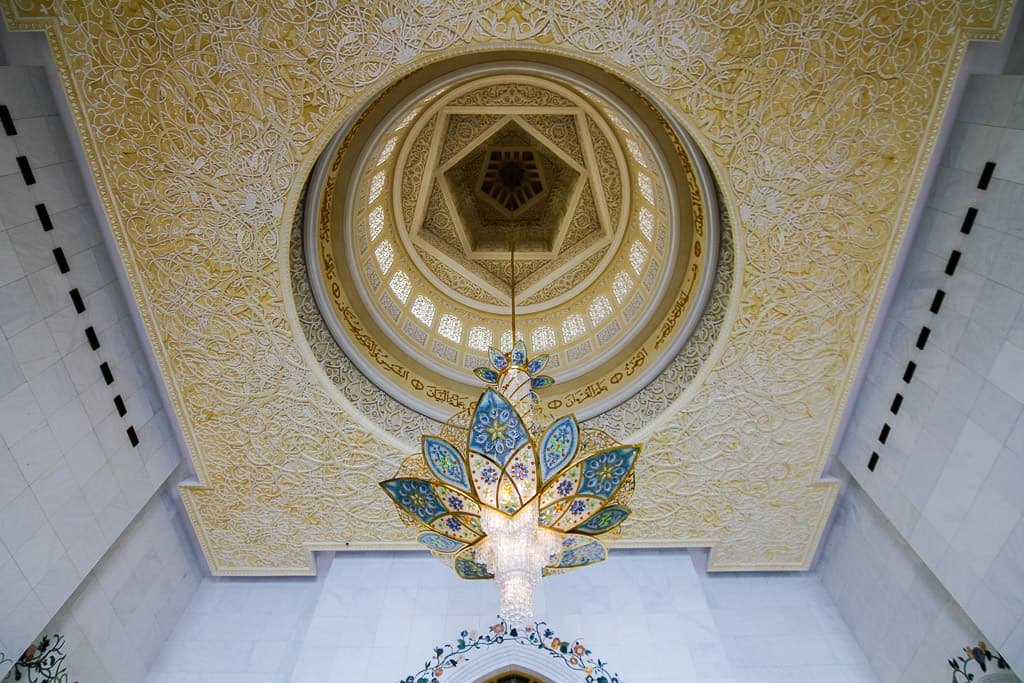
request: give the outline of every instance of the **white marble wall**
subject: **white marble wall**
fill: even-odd
[[[17,134],[8,135],[0,128],[0,652],[20,653],[61,607],[178,464],[181,459],[104,244],[42,68],[0,66],[0,104],[8,106]],[[37,182],[28,186],[14,159],[25,155]],[[54,228],[45,232],[35,206],[45,204]],[[52,250],[62,248],[70,270],[62,275]],[[86,310],[77,314],[68,292],[78,289]],[[112,401],[116,395],[122,396],[128,414],[119,416]],[[87,342],[86,327],[95,331],[100,347],[94,351]],[[107,362],[115,381],[108,387],[99,367]],[[125,430],[134,428],[141,443],[133,447]]]
[[[87,683],[138,683],[172,631],[199,585],[202,573],[184,530],[184,524],[172,495],[166,486],[153,497],[76,590],[72,596],[43,630],[45,634],[61,633],[66,639],[66,661],[71,680]]]
[[[345,683],[397,681],[418,670],[432,655],[433,647],[453,641],[462,629],[484,631],[493,622],[499,598],[493,583],[459,581],[450,569],[422,554],[339,554],[321,579],[205,579],[152,668],[145,683],[221,683],[244,680],[255,683]],[[603,565],[543,580],[537,599],[537,612],[561,637],[580,638],[629,683],[800,683],[875,683],[876,679],[859,647],[815,575],[700,577],[685,551],[618,551]]]
[[[1024,393],[1024,76],[975,76],[970,79],[892,305],[886,319],[838,457],[904,539],[994,645],[1019,669],[1024,669]],[[997,164],[987,191],[976,187],[987,161]],[[969,234],[960,231],[969,207],[979,211]],[[953,249],[963,254],[952,276],[945,273]],[[939,288],[946,294],[937,314],[929,310]],[[912,381],[901,379],[909,360],[917,365]],[[923,325],[931,331],[923,350],[916,346]],[[897,392],[904,398],[897,415],[889,409]],[[874,473],[866,467],[872,452],[880,455]],[[885,444],[878,439],[885,423],[892,429]]]
[[[975,625],[931,571],[856,483],[851,483],[845,492],[816,571],[882,682],[928,683],[949,680],[951,673],[946,660],[962,654],[962,648],[983,638]]]

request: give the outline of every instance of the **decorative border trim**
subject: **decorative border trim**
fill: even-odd
[[[573,676],[572,680],[579,680],[588,683],[625,683],[624,679],[608,670],[608,663],[598,658],[578,639],[570,641],[557,637],[544,620],[516,628],[499,617],[497,622],[488,628],[488,632],[483,634],[472,631],[463,630],[454,644],[447,644],[435,647],[432,658],[426,662],[421,670],[402,679],[397,683],[442,683],[442,678],[447,674],[446,680],[452,680],[457,667],[467,665],[479,650],[482,655],[493,648],[514,644],[535,649],[546,661],[556,663],[556,668],[564,675],[567,670]],[[529,668],[529,662],[524,662],[520,668]],[[568,680],[560,676],[560,681]]]

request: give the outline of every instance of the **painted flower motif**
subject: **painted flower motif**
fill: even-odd
[[[513,477],[518,480],[523,480],[527,479],[529,473],[528,469],[524,463],[520,462],[517,462],[512,465],[511,472]]]
[[[588,461],[584,470],[585,489],[603,495],[610,495],[618,485],[622,478],[626,476],[628,469],[619,453],[614,451],[594,457]]]
[[[491,631],[497,635],[502,635],[505,631],[505,625],[500,622],[491,627]]]
[[[450,509],[455,510],[461,510],[464,508],[464,504],[463,500],[459,497],[455,495],[450,495],[447,502]]]
[[[552,639],[551,644],[551,648],[557,650],[561,644],[561,640],[556,637]]]
[[[567,479],[562,479],[557,485],[556,490],[560,496],[566,496],[570,494],[573,490],[573,482]]]
[[[448,450],[435,443],[431,445],[429,452],[429,456],[444,473],[453,478],[457,478],[461,476],[462,470],[461,466],[453,456],[453,454]]]
[[[454,517],[450,517],[445,522],[446,526],[449,530],[453,532],[457,532],[461,530],[462,526],[461,522]]]
[[[443,668],[439,667],[436,667],[433,673],[435,677],[440,677],[444,673]]]
[[[576,643],[572,649],[574,653],[578,656],[582,657],[586,652],[586,648],[580,643]]]
[[[488,410],[478,413],[473,425],[473,442],[480,451],[486,453],[493,452],[500,456],[512,451],[523,437],[518,424],[518,419],[510,409],[502,407],[493,407]]]
[[[579,500],[575,500],[570,506],[569,511],[571,515],[577,516],[583,513],[586,507],[584,502]]]
[[[485,483],[490,484],[495,484],[498,480],[498,470],[492,467],[488,466],[481,471],[481,477]]]

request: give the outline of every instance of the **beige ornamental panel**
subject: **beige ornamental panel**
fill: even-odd
[[[2,4],[11,28],[46,30],[133,291],[185,436],[199,481],[181,492],[209,563],[216,574],[311,574],[313,549],[411,547],[413,542],[377,486],[411,450],[412,434],[388,435],[348,403],[318,365],[299,327],[289,282],[288,237],[304,181],[331,135],[380,89],[422,65],[473,50],[520,49],[571,56],[598,65],[641,90],[692,133],[716,175],[734,231],[735,265],[731,304],[713,352],[686,391],[631,441],[646,443],[623,545],[712,545],[711,569],[800,569],[809,566],[838,488],[819,479],[928,161],[968,39],[999,39],[1012,9],[1010,2],[816,2],[582,3],[530,2],[332,3],[5,0]]]

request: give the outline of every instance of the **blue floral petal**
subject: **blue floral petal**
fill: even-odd
[[[428,524],[442,514],[448,513],[436,495],[430,482],[412,478],[400,478],[386,481],[380,484],[399,507],[416,517],[421,521]]]
[[[562,418],[551,425],[541,442],[540,451],[541,485],[545,484],[567,464],[571,461],[577,450],[579,439],[579,430],[574,416],[570,415]]]
[[[506,399],[492,389],[487,389],[481,396],[471,422],[469,434],[469,448],[491,460],[501,468],[528,440],[528,435],[522,420]]]
[[[549,354],[543,354],[531,360],[527,366],[527,370],[528,374],[533,375],[537,374],[545,367],[549,359]]]
[[[606,500],[612,496],[631,472],[640,448],[632,446],[619,446],[593,455],[584,460],[580,485],[577,494],[595,496]]]
[[[443,481],[467,493],[472,491],[466,466],[461,455],[455,447],[442,439],[431,436],[424,436],[422,442],[422,449],[425,461],[433,473]]]
[[[508,363],[507,359],[501,351],[493,347],[489,347],[488,352],[490,361],[496,370],[499,372],[503,370],[507,367]]]
[[[490,384],[496,383],[498,375],[496,371],[490,368],[482,367],[474,368],[474,374],[483,381]]]
[[[494,578],[485,565],[474,561],[460,558],[456,560],[455,565],[456,572],[461,578],[470,580],[477,579],[490,579]]]
[[[455,540],[433,532],[425,532],[420,534],[417,540],[431,550],[444,553],[449,553],[458,551],[467,546],[465,543]]]
[[[531,378],[531,386],[535,389],[545,388],[553,385],[555,381],[551,376],[541,375]]]
[[[561,569],[565,569],[584,566],[603,561],[607,556],[606,550],[601,543],[595,540],[585,544],[577,546],[563,552],[560,557],[558,563],[552,566]]]
[[[512,351],[510,361],[512,365],[525,366],[527,362],[527,352],[525,344],[521,339],[515,345]]]
[[[624,521],[630,512],[627,508],[620,506],[609,506],[591,517],[587,521],[573,529],[573,532],[591,534],[602,534],[616,527]]]

